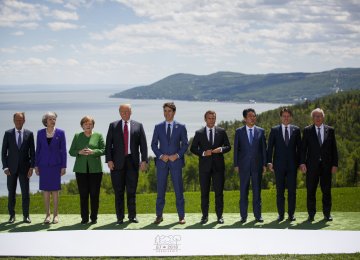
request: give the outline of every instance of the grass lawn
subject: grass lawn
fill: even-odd
[[[360,187],[353,187],[349,188],[332,188],[332,200],[333,202],[332,211],[343,212],[360,212],[360,201],[359,199]],[[137,194],[137,214],[155,214],[156,194],[153,193],[149,194]],[[60,214],[78,214],[80,205],[79,199],[79,195],[60,195],[59,210]],[[224,191],[224,213],[239,213],[239,191]],[[197,213],[201,212],[200,203],[200,192],[185,192],[185,209],[186,213]],[[276,190],[262,190],[262,212],[277,212],[276,205]],[[100,203],[99,214],[115,214],[114,199],[114,195],[101,194],[100,199]],[[41,194],[31,195],[30,210],[30,214],[43,214],[44,210],[43,200]],[[306,212],[306,189],[297,189],[297,201],[296,212]],[[175,193],[167,193],[166,198],[166,204],[164,209],[164,213],[176,213],[175,198]],[[0,214],[8,214],[7,209],[7,197],[0,197]],[[319,213],[321,213],[321,192],[318,188],[317,197],[317,208]],[[21,214],[21,196],[17,196],[16,213]],[[214,212],[214,194],[212,191],[210,199],[210,212]],[[250,191],[249,198],[249,212],[252,212],[252,195]]]

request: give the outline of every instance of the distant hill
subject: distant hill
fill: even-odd
[[[219,72],[208,75],[176,74],[167,77],[150,85],[135,87],[115,94],[110,97],[118,98],[147,99],[157,99],[178,100],[201,101],[264,102],[292,103],[296,103],[303,100],[313,100],[320,97],[341,91],[355,89],[360,89],[360,68],[340,68],[329,71],[314,73],[287,73],[269,74],[249,75],[240,73],[228,72]]]

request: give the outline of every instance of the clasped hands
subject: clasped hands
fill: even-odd
[[[92,149],[85,147],[87,148],[84,148],[78,152],[80,155],[87,155],[85,156],[89,155],[94,154],[94,151]]]
[[[219,148],[216,148],[212,150],[211,149],[204,151],[204,156],[211,156],[213,154],[221,153],[222,151],[221,147],[217,147]]]
[[[168,155],[164,154],[159,158],[163,161],[166,162],[170,161],[173,162],[179,158],[178,154]]]

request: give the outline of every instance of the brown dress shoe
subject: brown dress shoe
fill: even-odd
[[[163,217],[161,216],[157,216],[154,222],[152,223],[155,224],[159,224],[163,221]]]
[[[184,218],[180,218],[178,223],[182,225],[186,223],[185,219]]]

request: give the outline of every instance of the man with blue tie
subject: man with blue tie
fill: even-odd
[[[321,188],[323,197],[322,198],[324,221],[332,221],[331,210],[332,203],[331,190],[332,174],[336,173],[338,166],[338,154],[334,128],[324,124],[325,115],[323,110],[319,108],[315,108],[311,113],[313,124],[304,128],[301,149],[300,170],[306,174],[307,199],[308,221],[312,222],[316,213],[316,192],[319,181]]]
[[[263,219],[261,215],[261,186],[262,174],[266,169],[266,143],[264,129],[256,126],[256,114],[254,109],[248,108],[243,111],[243,117],[246,125],[240,128],[236,129],[234,145],[234,163],[235,171],[238,172],[240,180],[240,207],[241,223],[245,223],[247,221],[248,199],[250,180],[251,180],[253,195],[253,209],[256,222],[263,222]]]
[[[275,171],[277,194],[277,202],[278,216],[277,221],[284,221],[285,205],[285,189],[287,186],[288,192],[288,221],[295,221],[296,193],[297,169],[299,165],[300,157],[301,139],[301,135],[299,127],[290,124],[292,120],[292,111],[288,108],[285,107],[280,110],[280,114],[281,124],[274,127],[271,130],[268,141],[267,160],[270,171]]]
[[[34,137],[32,132],[23,128],[25,121],[25,112],[16,112],[13,117],[15,128],[5,131],[2,147],[2,161],[4,173],[7,175],[8,199],[8,209],[10,217],[8,223],[15,223],[15,214],[16,194],[17,180],[19,179],[21,189],[22,197],[23,223],[31,223],[29,215],[30,196],[29,191],[29,180],[33,173],[35,162],[35,152]]]
[[[179,224],[185,224],[185,215],[183,190],[182,169],[185,165],[184,156],[189,144],[188,145],[187,131],[185,125],[173,120],[176,112],[176,105],[172,102],[168,102],[163,105],[163,110],[165,121],[158,124],[155,127],[151,144],[152,149],[156,157],[155,161],[157,172],[157,189],[156,212],[156,218],[153,224],[160,224],[163,220],[163,209],[165,205],[165,195],[166,191],[168,174],[170,173],[176,197],[176,206],[179,218]]]

